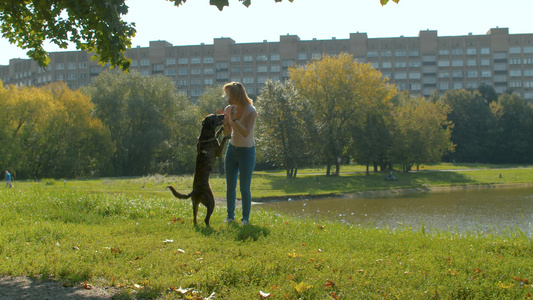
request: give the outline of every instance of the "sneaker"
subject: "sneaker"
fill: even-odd
[[[227,223],[235,222],[234,221],[234,219],[231,219],[227,218],[222,222]]]
[[[249,221],[247,220],[242,220],[241,223],[243,226],[248,225],[249,225]]]

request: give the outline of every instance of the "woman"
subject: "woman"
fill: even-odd
[[[232,134],[225,156],[225,160],[227,212],[227,217],[225,222],[230,222],[234,220],[235,216],[235,209],[237,180],[239,177],[242,200],[242,205],[243,215],[241,221],[243,225],[249,224],[249,218],[251,207],[252,198],[251,193],[251,181],[255,163],[255,151],[254,130],[257,113],[252,100],[248,96],[242,83],[236,82],[232,82],[224,85],[223,90],[229,104],[224,110],[220,109],[216,110],[218,114],[225,114],[224,123],[224,135]]]

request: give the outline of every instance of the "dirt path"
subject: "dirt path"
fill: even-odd
[[[43,280],[33,280],[23,276],[12,277],[6,276],[0,276],[0,300],[18,300],[22,299],[29,300],[60,300],[67,299],[82,300],[92,299],[96,300],[111,299],[117,290],[111,289],[107,289],[100,287],[83,288],[80,286],[67,287],[58,282]]]

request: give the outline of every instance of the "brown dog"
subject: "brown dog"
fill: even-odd
[[[222,133],[223,127],[216,132],[216,128],[223,125],[224,115],[218,115],[210,114],[203,119],[201,133],[198,139],[197,146],[197,155],[193,183],[193,188],[192,192],[186,195],[178,192],[171,186],[166,187],[170,189],[174,196],[180,199],[186,199],[191,198],[193,207],[194,224],[197,224],[197,215],[200,202],[207,207],[207,213],[204,221],[208,227],[210,218],[215,206],[215,202],[212,190],[209,183],[209,176],[213,169],[216,156],[220,157],[225,144],[230,137],[225,135],[220,144],[217,138]]]

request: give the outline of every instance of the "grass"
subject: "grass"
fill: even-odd
[[[191,176],[178,177],[153,176],[133,179],[107,179],[76,181],[15,182],[16,189],[0,189],[0,274],[52,279],[75,285],[85,283],[120,288],[116,299],[204,299],[215,293],[216,299],[260,299],[260,291],[269,294],[271,299],[518,299],[530,297],[533,293],[530,283],[533,278],[533,245],[531,237],[518,230],[499,234],[465,234],[442,232],[376,229],[324,221],[317,221],[280,215],[253,208],[253,225],[223,224],[226,209],[217,205],[210,227],[192,225],[190,201],[176,201],[163,187],[170,183],[187,192],[192,182]],[[269,197],[284,197],[291,194],[323,194],[399,188],[418,188],[451,185],[521,184],[533,181],[533,171],[529,169],[486,169],[458,172],[424,172],[401,174],[399,182],[384,182],[382,173],[366,176],[358,171],[338,177],[328,177],[309,171],[295,179],[286,180],[281,172],[259,172],[254,179],[254,193]],[[223,197],[223,179],[214,177],[212,183],[216,196]],[[202,207],[200,219],[206,211]]]

